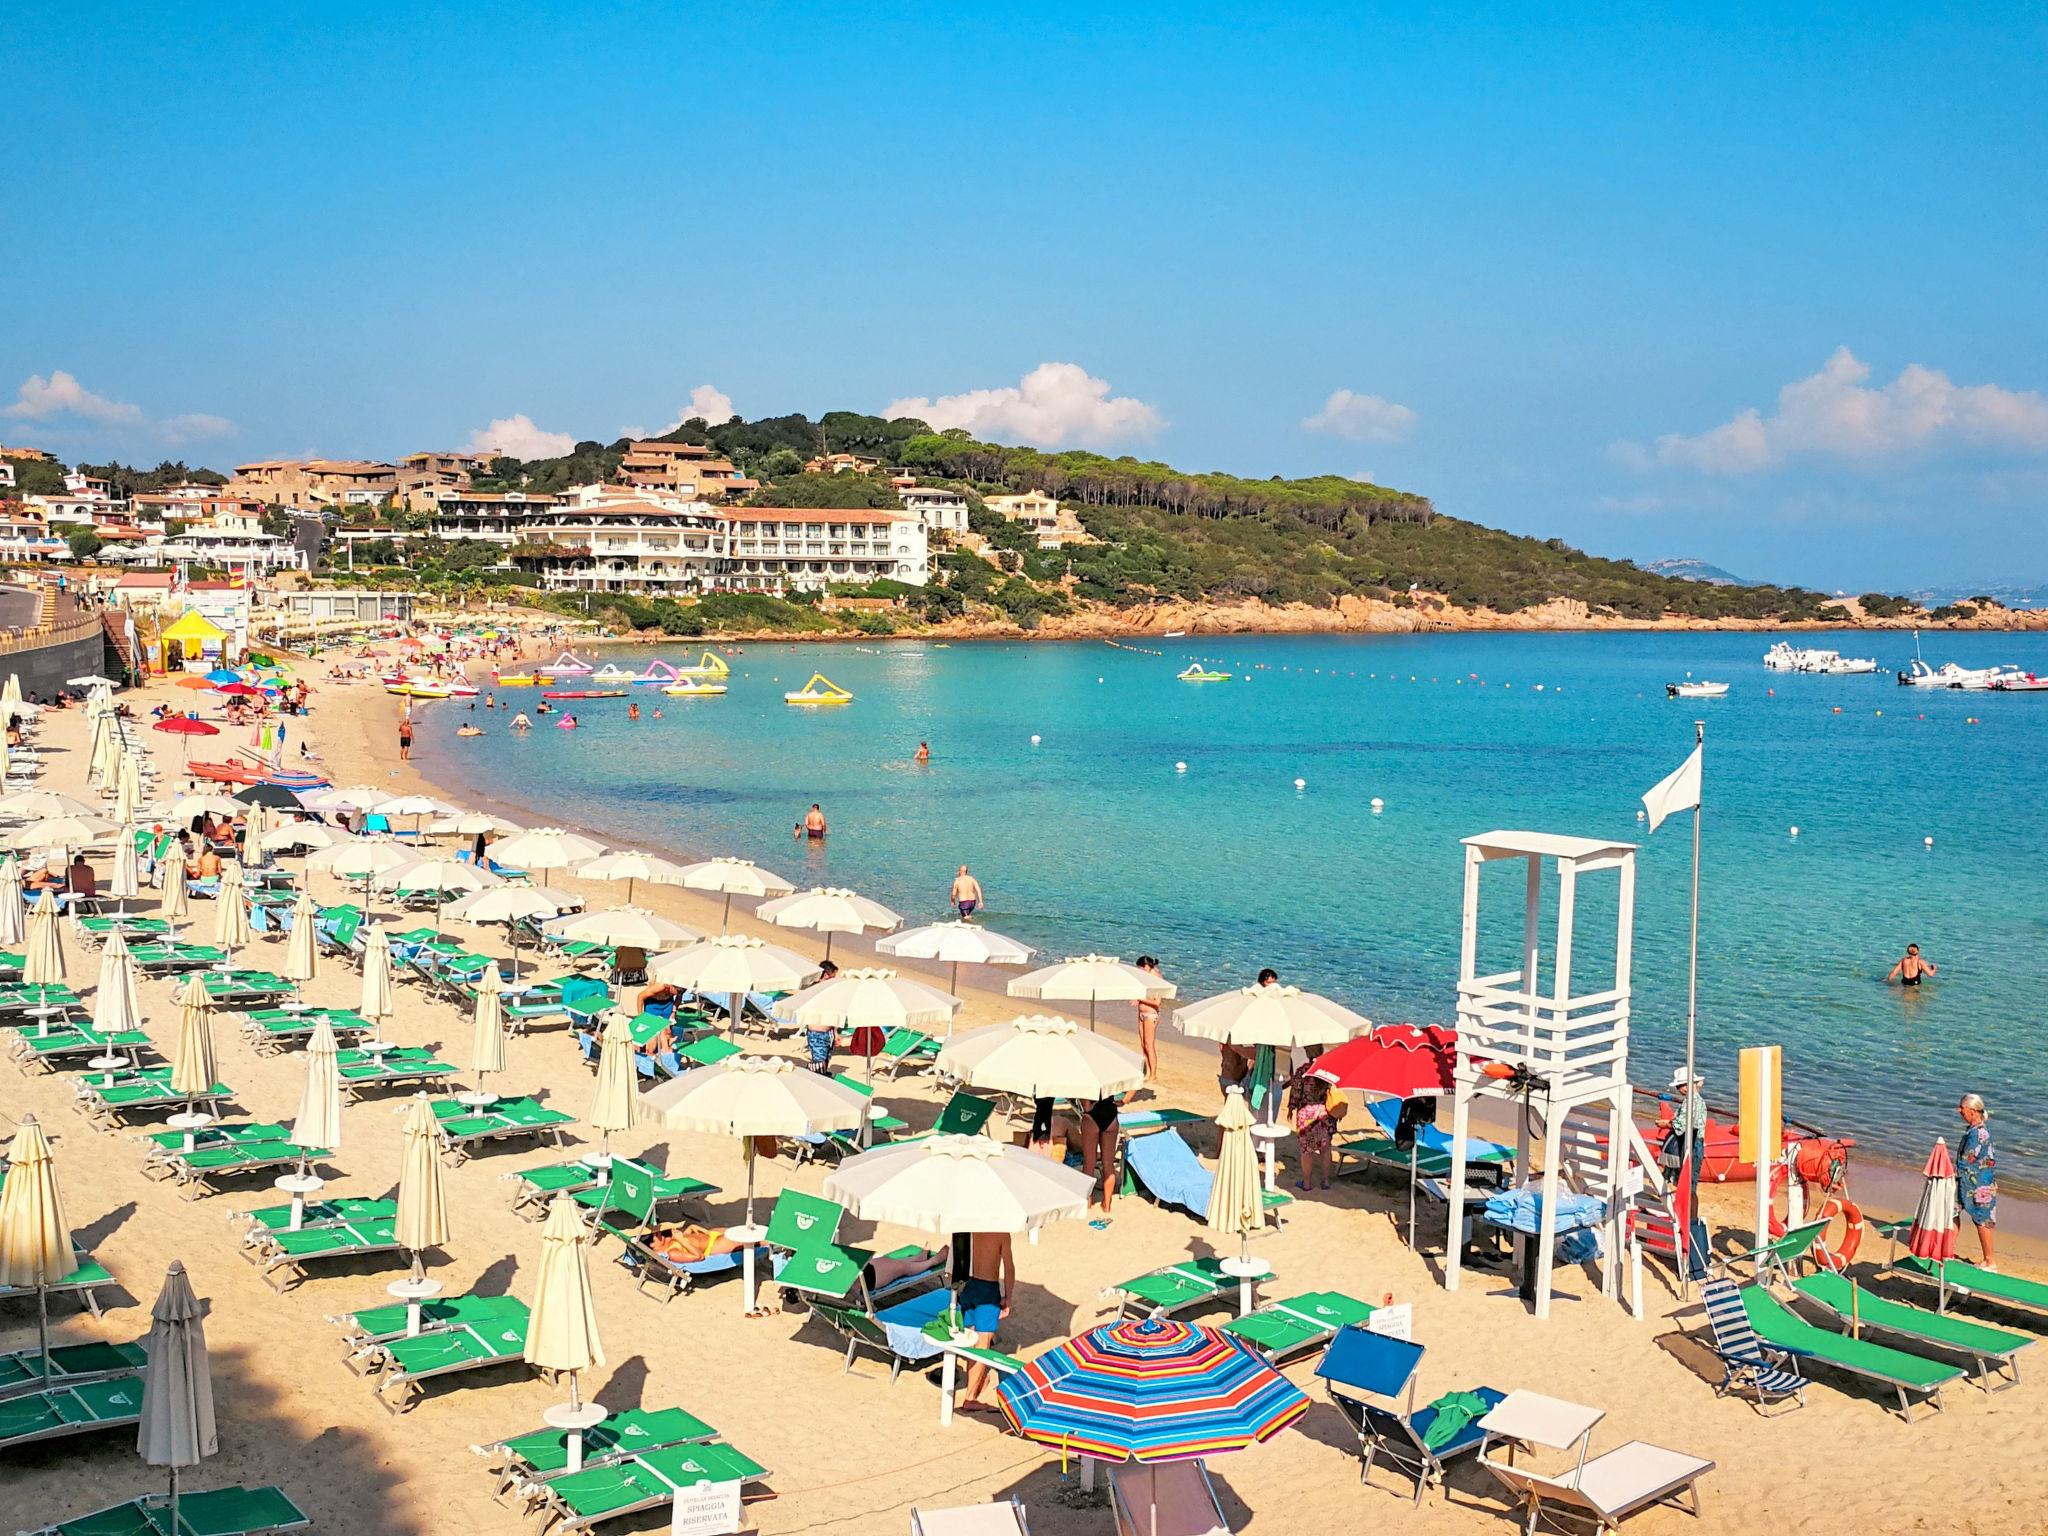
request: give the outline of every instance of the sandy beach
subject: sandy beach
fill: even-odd
[[[1873,1393],[1820,1369],[1803,1410],[1779,1422],[1713,1390],[1720,1373],[1660,1264],[1647,1265],[1643,1321],[1603,1300],[1587,1271],[1561,1268],[1553,1318],[1534,1321],[1500,1273],[1471,1271],[1457,1294],[1439,1287],[1435,1258],[1410,1253],[1396,1228],[1406,1192],[1368,1178],[1341,1178],[1335,1192],[1302,1198],[1254,1247],[1274,1268],[1265,1296],[1320,1289],[1414,1304],[1424,1399],[1474,1384],[1531,1389],[1605,1409],[1594,1451],[1637,1437],[1713,1459],[1699,1519],[1667,1508],[1632,1520],[1636,1531],[2038,1532],[2048,1500],[2039,1365],[2008,1393],[1950,1387],[1944,1412],[1907,1426]],[[516,1532],[530,1523],[491,1498],[492,1480],[470,1447],[533,1428],[561,1393],[517,1366],[434,1384],[411,1413],[394,1418],[345,1367],[332,1315],[381,1302],[397,1264],[329,1267],[280,1297],[239,1256],[227,1213],[278,1200],[253,1180],[193,1203],[142,1176],[143,1148],[127,1134],[97,1132],[74,1106],[70,1077],[7,1068],[0,1109],[36,1113],[50,1134],[76,1235],[122,1282],[103,1319],[57,1304],[54,1332],[61,1341],[139,1338],[167,1260],[182,1258],[208,1306],[222,1449],[188,1484],[279,1483],[325,1532]],[[585,1391],[611,1408],[683,1406],[770,1470],[766,1495],[747,1504],[745,1526],[763,1533],[905,1531],[910,1510],[1019,1495],[1039,1536],[1107,1536],[1111,1512],[1064,1494],[1059,1456],[999,1432],[999,1420],[961,1416],[941,1432],[933,1386],[864,1358],[847,1372],[837,1337],[799,1310],[744,1319],[735,1281],[661,1303],[614,1263],[616,1245],[599,1245],[591,1265],[608,1358]],[[1315,1402],[1296,1429],[1211,1465],[1234,1529],[1278,1533],[1389,1519],[1420,1532],[1507,1532],[1514,1518],[1489,1476],[1468,1462],[1412,1509],[1385,1472],[1361,1489],[1353,1435],[1312,1379],[1313,1353],[1287,1367]],[[1019,1250],[1019,1296],[1000,1346],[1027,1358],[1106,1316],[1103,1288],[1179,1258],[1211,1252],[1210,1233],[1184,1215],[1135,1199],[1120,1201],[1110,1229],[1058,1223]],[[552,1150],[487,1150],[447,1174],[452,1238],[430,1267],[447,1291],[531,1294],[540,1229],[512,1212],[508,1171],[560,1159]],[[122,1432],[11,1452],[0,1466],[5,1518],[21,1526],[83,1513],[161,1484]],[[396,701],[372,685],[330,683],[312,662],[313,715],[291,721],[337,785],[369,783],[475,802],[459,783],[428,784],[415,765],[395,761]],[[396,1185],[404,1094],[369,1094],[350,1107],[327,1194],[383,1197]],[[589,1104],[592,1078],[565,1029],[546,1026],[512,1040],[502,1093],[528,1093],[579,1116]],[[220,1076],[234,1088],[234,1118],[289,1119],[304,1077],[298,1054],[260,1055],[217,1013]],[[614,1140],[618,1149],[719,1184],[713,1224],[736,1221],[746,1178],[737,1143],[642,1128]],[[468,1016],[403,984],[389,1037],[466,1059]],[[1162,1033],[1164,1080],[1150,1103],[1215,1112],[1214,1056]],[[47,715],[37,738],[50,766],[42,785],[86,797],[83,712]],[[720,903],[672,888],[641,889],[636,902],[715,932]],[[930,1082],[907,1076],[881,1090],[891,1109],[922,1129],[943,1100]],[[965,978],[963,1024],[998,1022],[1023,1011],[981,975]],[[144,981],[141,1002],[159,1052],[169,1058],[177,1016],[169,981]],[[325,958],[307,1001],[354,1006],[359,975]],[[2048,1277],[2040,1244],[2002,1232],[2003,1268]],[[0,1347],[34,1343],[34,1305],[15,1300],[0,1315]],[[823,1168],[765,1163],[761,1186],[819,1189]],[[97,959],[65,925],[71,983],[87,991]],[[1747,1227],[1747,1186],[1714,1201],[1715,1226]],[[143,731],[168,785],[178,783],[179,741]],[[420,734],[452,733],[466,713],[444,705],[421,713]],[[159,683],[126,698],[137,709],[193,696]],[[622,902],[621,887],[563,882],[597,907]],[[666,1530],[666,1514],[647,1513],[604,1530]],[[259,939],[247,963],[280,964],[283,943]],[[243,729],[199,745],[212,758],[247,740]],[[812,936],[772,929],[776,942],[816,954]],[[1863,1189],[1872,1215],[1911,1214]],[[340,883],[315,875],[316,898],[341,899]],[[1925,1301],[1927,1293],[1879,1279],[1878,1290]],[[1105,1027],[1127,1031],[1128,1009],[1106,1009]],[[199,903],[192,922],[208,938],[212,910]],[[492,930],[457,930],[491,953]],[[767,931],[734,905],[735,930]],[[2025,1331],[2018,1315],[1983,1316]]]

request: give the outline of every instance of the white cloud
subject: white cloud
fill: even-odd
[[[55,370],[48,376],[33,375],[20,385],[16,401],[0,410],[0,416],[61,426],[71,419],[104,429],[100,435],[145,440],[170,447],[234,432],[233,423],[221,417],[203,413],[185,413],[162,419],[151,418],[136,404],[116,401],[87,389],[70,372]]]
[[[935,398],[913,397],[894,400],[882,410],[885,418],[917,417],[939,430],[962,427],[978,438],[1022,442],[1053,449],[1071,443],[1098,447],[1150,438],[1167,424],[1156,409],[1133,396],[1111,396],[1109,384],[1074,363],[1046,361],[1026,374],[1015,386],[981,389]]]
[[[1393,443],[1404,440],[1411,435],[1419,421],[1418,414],[1411,408],[1375,395],[1357,393],[1349,389],[1339,388],[1331,393],[1319,412],[1303,419],[1301,426],[1306,430],[1362,441]]]
[[[733,402],[730,396],[706,382],[692,389],[687,405],[681,409],[674,424],[667,431],[693,418],[700,418],[712,426],[722,425],[735,414]]]
[[[1945,373],[1919,364],[1908,365],[1890,384],[1870,387],[1871,368],[1841,346],[1816,373],[1783,386],[1771,415],[1752,407],[1700,435],[1664,434],[1649,445],[1619,441],[1609,450],[1613,459],[1633,467],[1681,467],[1724,476],[1757,473],[1804,454],[1858,464],[1961,447],[1986,447],[2026,453],[2048,452],[2048,396],[1989,384],[1957,385]]]
[[[499,454],[525,460],[559,457],[569,454],[577,441],[571,434],[548,431],[540,427],[524,413],[492,420],[488,425],[473,432],[465,450],[472,452],[494,451]]]
[[[1606,495],[1598,497],[1593,504],[1596,510],[1635,515],[1649,514],[1662,511],[1666,504],[1664,497],[1651,494],[1637,494],[1628,496]]]

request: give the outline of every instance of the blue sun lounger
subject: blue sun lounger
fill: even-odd
[[[1418,1505],[1427,1486],[1443,1481],[1448,1462],[1479,1449],[1487,1437],[1478,1413],[1445,1438],[1431,1435],[1439,1410],[1433,1405],[1418,1411],[1414,1408],[1415,1383],[1425,1346],[1351,1325],[1337,1331],[1316,1370],[1333,1402],[1358,1435],[1362,1482],[1368,1482],[1376,1460],[1383,1458],[1414,1482],[1412,1501]],[[1471,1392],[1489,1411],[1507,1395],[1493,1388],[1478,1387]],[[1398,1410],[1373,1402],[1370,1398],[1399,1399],[1405,1395],[1406,1406]]]

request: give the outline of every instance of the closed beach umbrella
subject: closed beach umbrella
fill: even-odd
[[[725,898],[720,931],[728,926],[733,895],[743,895],[762,898],[788,894],[794,890],[793,883],[749,860],[733,857],[720,857],[684,866],[682,884],[689,889],[722,894]]]
[[[180,1011],[179,1029],[170,1082],[172,1092],[194,1099],[210,1091],[217,1079],[217,1067],[211,1030],[207,995],[199,976],[195,974],[188,979],[178,996]]]
[[[167,1530],[183,1532],[179,1514],[179,1473],[218,1452],[209,1358],[203,1330],[204,1311],[190,1284],[182,1262],[173,1259],[151,1313],[152,1323],[144,1342],[147,1355],[136,1449],[147,1464],[169,1468],[170,1503]]]
[[[1037,1098],[1066,1098],[1091,1101],[1131,1091],[1143,1083],[1143,1057],[1123,1044],[1083,1030],[1074,1020],[1049,1015],[1013,1018],[1009,1023],[963,1032],[948,1041],[934,1064],[940,1075],[957,1079],[962,1086]]]
[[[1219,1129],[1219,1151],[1206,1219],[1210,1231],[1241,1237],[1241,1255],[1248,1252],[1249,1233],[1264,1226],[1264,1210],[1257,1155],[1251,1134],[1252,1117],[1242,1089],[1233,1084],[1226,1089],[1225,1102],[1215,1121]]]
[[[37,1290],[39,1349],[45,1363],[48,1359],[47,1316],[47,1286],[72,1274],[77,1265],[49,1145],[34,1115],[23,1115],[10,1146],[6,1181],[0,1185],[0,1286],[33,1287]]]
[[[292,1141],[301,1148],[338,1151],[342,1143],[342,1098],[338,1064],[338,1043],[328,1020],[324,1016],[318,1020],[304,1050],[306,1076],[292,1131]]]
[[[25,914],[21,873],[17,859],[9,853],[0,863],[0,944],[11,946],[23,944],[25,932]]]
[[[251,940],[251,928],[240,863],[229,863],[224,866],[215,898],[215,944],[228,952],[230,962],[235,950],[246,946]]]
[[[161,897],[159,916],[175,930],[176,924],[188,914],[189,898],[185,866],[177,844],[174,839],[165,850],[158,867],[158,883]]]
[[[869,931],[889,931],[901,926],[902,916],[883,905],[846,888],[816,887],[763,902],[756,910],[756,916],[779,926],[824,933],[827,939],[826,958],[830,957],[832,936],[842,933],[857,934]]]
[[[802,1070],[789,1058],[741,1054],[710,1066],[696,1068],[653,1088],[641,1097],[643,1117],[671,1129],[737,1137],[793,1137],[854,1128],[864,1120],[867,1095],[834,1079]],[[755,1159],[748,1158],[747,1226],[753,1225]]]
[[[132,827],[125,826],[115,842],[115,853],[109,888],[109,893],[119,901],[124,911],[127,901],[139,895],[141,887],[139,851],[137,845],[137,837]]]
[[[391,1016],[395,1010],[388,933],[380,924],[372,927],[365,941],[359,1011],[366,1017],[379,1022]]]
[[[270,813],[260,802],[247,804],[242,833],[243,863],[258,866],[265,863],[260,839],[268,829]]]
[[[877,941],[876,950],[902,959],[928,959],[950,964],[949,990],[957,993],[960,964],[1024,965],[1034,953],[1029,946],[958,918],[890,934]]]
[[[402,1127],[403,1142],[394,1236],[399,1246],[411,1252],[414,1280],[423,1278],[422,1250],[444,1245],[450,1236],[441,1161],[438,1122],[427,1094],[415,1094]]]
[[[722,934],[656,959],[650,967],[650,976],[696,994],[730,995],[730,1020],[735,1026],[748,992],[792,992],[801,989],[819,974],[818,963],[787,949],[752,936]]]
[[[1157,974],[1124,962],[1117,957],[1088,954],[1063,960],[1027,973],[1009,982],[1009,995],[1051,1001],[1088,1002],[1090,1030],[1096,1028],[1096,1005],[1100,1002],[1162,1001],[1176,996],[1176,987]]]
[[[824,1193],[861,1220],[895,1224],[934,1234],[1014,1232],[1084,1215],[1089,1205],[1094,1177],[1024,1148],[982,1136],[946,1135],[880,1146],[847,1159],[825,1180]]]
[[[502,1006],[503,983],[494,964],[483,971],[477,983],[473,1007],[470,1068],[480,1077],[503,1072],[508,1068]]]
[[[317,971],[317,908],[309,890],[301,889],[294,904],[292,915],[292,926],[287,942],[284,973],[287,978],[303,983],[314,979]]]
[[[93,1028],[103,1036],[138,1030],[141,1021],[132,957],[124,938],[118,930],[109,934],[102,950],[93,1007]]]
[[[1947,1143],[1936,1139],[1924,1170],[1925,1183],[1906,1244],[1910,1254],[1929,1261],[1934,1267],[1938,1283],[1938,1308],[1945,1309],[1946,1291],[1946,1261],[1954,1257],[1957,1250],[1957,1177]]]
[[[623,880],[628,884],[627,903],[631,904],[635,886],[640,882],[663,885],[683,885],[686,881],[686,868],[672,861],[638,851],[621,851],[602,855],[576,868],[573,872],[578,878],[614,882]]]
[[[492,861],[506,868],[530,871],[567,870],[587,863],[606,852],[602,845],[586,837],[557,828],[539,828],[520,833],[495,843],[490,850]]]
[[[645,910],[627,906],[561,918],[547,925],[550,932],[564,940],[636,947],[652,952],[697,942],[703,936],[688,926]]]
[[[608,1155],[608,1134],[632,1129],[637,1117],[637,1092],[633,1034],[623,1011],[614,1010],[601,1036],[601,1052],[587,1124],[601,1132],[600,1155]]]
[[[59,985],[65,981],[65,967],[58,927],[58,912],[52,892],[46,887],[40,894],[27,919],[24,950],[23,979],[27,985]]]
[[[556,1196],[541,1231],[541,1254],[523,1357],[526,1362],[546,1371],[569,1373],[571,1406],[581,1408],[579,1373],[606,1363],[585,1258],[590,1233],[571,1198]]]
[[[139,755],[131,750],[124,750],[117,780],[114,805],[115,818],[125,824],[137,818],[143,803],[143,795]]]

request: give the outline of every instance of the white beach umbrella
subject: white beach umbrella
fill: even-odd
[[[1242,1088],[1234,1083],[1226,1088],[1225,1102],[1216,1119],[1219,1130],[1219,1154],[1205,1221],[1211,1231],[1241,1237],[1241,1256],[1247,1249],[1249,1234],[1264,1226],[1264,1209],[1256,1149],[1251,1136],[1252,1116]]]
[[[140,870],[140,858],[135,831],[132,827],[124,826],[115,843],[115,853],[109,891],[124,908],[127,901],[139,895],[141,887]]]
[[[259,802],[246,804],[241,841],[245,863],[259,865],[263,863],[261,838],[268,829],[270,814],[269,809]]]
[[[22,1115],[9,1149],[7,1178],[0,1188],[0,1286],[36,1289],[38,1301],[38,1340],[46,1377],[49,1352],[47,1325],[47,1287],[73,1273],[78,1266],[48,1143],[34,1115]]]
[[[391,797],[388,790],[366,785],[358,785],[320,790],[301,794],[299,801],[308,808],[323,811],[344,809],[370,811],[383,801]]]
[[[25,929],[25,917],[22,880],[18,860],[11,853],[0,860],[0,945],[14,946],[23,943]]]
[[[658,1085],[641,1096],[642,1117],[672,1129],[735,1137],[800,1136],[853,1128],[863,1121],[869,1097],[858,1089],[801,1068],[788,1058],[741,1054],[709,1066],[696,1068]],[[754,1226],[754,1162],[749,1157],[746,1226]]]
[[[645,910],[628,906],[579,914],[558,919],[546,925],[552,934],[569,941],[584,941],[616,946],[638,947],[651,952],[699,941],[704,935],[680,923]]]
[[[58,911],[52,892],[46,887],[40,894],[27,919],[24,947],[23,980],[26,985],[60,985],[65,981],[66,973],[58,926]]]
[[[493,861],[507,868],[529,871],[567,870],[589,862],[605,852],[603,845],[583,836],[558,828],[540,828],[526,831],[500,841],[490,850]]]
[[[965,1031],[947,1042],[934,1065],[941,1074],[956,1078],[963,1086],[1036,1098],[1064,1098],[1091,1101],[1132,1091],[1144,1081],[1144,1065],[1140,1054],[1114,1041],[1085,1030],[1074,1020],[1052,1016],[1025,1016],[1000,1025]]]
[[[318,910],[309,890],[301,889],[294,904],[292,915],[292,927],[288,937],[283,973],[289,979],[303,983],[314,979],[318,968],[317,916]]]
[[[961,1006],[961,1000],[922,981],[885,968],[853,968],[809,986],[785,1001],[781,1012],[793,1022],[810,1029],[919,1028],[950,1019]]]
[[[826,958],[830,957],[833,935],[893,930],[902,924],[901,916],[879,903],[846,888],[816,887],[761,903],[754,915],[776,925],[826,934]]]
[[[733,895],[761,898],[786,895],[795,890],[793,883],[749,860],[733,857],[720,857],[684,866],[682,882],[687,889],[723,894],[725,899],[720,931],[728,925]]]
[[[125,825],[136,820],[140,813],[144,799],[139,754],[132,750],[124,750],[116,783],[114,810],[115,818]]]
[[[198,792],[179,796],[163,807],[162,813],[165,820],[182,824],[189,823],[192,818],[199,816],[233,819],[239,818],[248,808],[247,804],[221,794]]]
[[[378,876],[419,861],[419,855],[409,846],[387,837],[351,837],[320,849],[306,858],[306,869],[329,873],[346,880],[366,884]]]
[[[339,846],[351,840],[347,834],[317,822],[301,820],[286,820],[264,831],[257,840],[257,845],[264,853],[277,853],[299,847],[308,848],[316,852]]]
[[[1088,1002],[1090,1030],[1096,1028],[1096,1004],[1107,1001],[1158,1001],[1175,997],[1176,987],[1157,974],[1111,956],[1090,954],[1062,960],[1013,979],[1008,986],[1009,995],[1051,1001]]]
[[[88,710],[91,726],[87,768],[88,776],[102,789],[111,788],[111,761],[114,750],[114,736],[108,717],[95,710]]]
[[[621,851],[602,855],[576,868],[573,872],[577,878],[615,882],[622,880],[628,884],[627,901],[631,905],[635,885],[640,881],[660,885],[681,885],[685,883],[686,867],[666,859],[637,851]]]
[[[898,1225],[933,1234],[1015,1232],[1085,1215],[1093,1188],[1094,1177],[1022,1147],[980,1136],[944,1135],[876,1147],[845,1160],[825,1179],[824,1194],[862,1220]]]
[[[472,836],[486,833],[509,834],[522,830],[517,824],[499,817],[477,812],[462,812],[438,817],[428,823],[427,830],[431,833],[440,835],[453,834]]]
[[[423,794],[409,793],[381,800],[372,808],[375,813],[387,816],[436,817],[459,815],[458,808],[443,801]]]
[[[159,916],[175,930],[177,923],[188,915],[189,897],[185,865],[178,846],[174,840],[160,859],[157,872],[160,897]]]
[[[630,1130],[636,1122],[638,1106],[633,1034],[623,1011],[613,1011],[600,1038],[601,1051],[587,1124],[600,1131],[600,1155],[608,1155],[608,1134]]]
[[[441,1160],[439,1126],[426,1093],[414,1095],[402,1127],[403,1142],[394,1234],[397,1245],[411,1252],[414,1280],[423,1278],[422,1250],[443,1246],[450,1236]]]
[[[338,1063],[339,1044],[325,1015],[319,1019],[304,1049],[306,1072],[301,1097],[292,1130],[292,1141],[301,1148],[339,1151],[342,1145],[343,1109]]]
[[[752,936],[722,934],[656,959],[649,967],[650,976],[697,994],[730,994],[730,1018],[735,1027],[748,992],[791,992],[800,989],[820,973],[818,963],[785,948]]]
[[[181,1261],[172,1260],[151,1313],[152,1322],[144,1343],[146,1358],[136,1449],[147,1464],[169,1468],[169,1505],[166,1528],[173,1533],[188,1529],[180,1517],[180,1472],[217,1453],[218,1447],[209,1358],[204,1333],[204,1309],[193,1291]]]
[[[180,1010],[178,1035],[170,1081],[171,1092],[187,1096],[189,1109],[191,1101],[209,1092],[217,1080],[218,1072],[206,992],[198,974],[188,978],[178,995]]]
[[[0,817],[23,821],[62,816],[99,816],[98,806],[59,792],[44,790],[23,790],[0,797]]]
[[[95,846],[106,841],[119,830],[116,823],[100,815],[69,814],[38,819],[11,833],[7,840],[10,846],[25,849],[73,849]]]
[[[1024,965],[1034,952],[1030,947],[973,923],[955,919],[888,934],[876,942],[876,951],[902,959],[936,960],[951,965],[948,991],[958,992],[958,968],[963,964]]]
[[[591,1234],[572,1199],[558,1195],[550,1204],[549,1215],[542,1228],[540,1260],[522,1359],[545,1371],[569,1373],[571,1414],[581,1410],[580,1373],[606,1362],[584,1253]],[[578,1457],[572,1450],[572,1466]]]
[[[574,899],[563,893],[511,883],[499,883],[450,904],[444,910],[446,916],[476,925],[513,923],[531,918],[550,918],[562,912]]]
[[[1181,1006],[1174,1012],[1174,1025],[1186,1036],[1247,1047],[1268,1047],[1290,1051],[1308,1046],[1338,1044],[1372,1028],[1370,1020],[1322,996],[1293,987],[1275,984],[1240,988]]]
[[[395,1011],[391,970],[389,936],[382,924],[372,925],[366,937],[363,957],[361,997],[359,1011],[367,1018],[380,1023]]]
[[[447,857],[418,858],[377,875],[372,882],[378,890],[404,894],[435,892],[469,893],[504,884],[503,878],[467,861]]]
[[[252,936],[248,907],[240,863],[231,861],[224,866],[215,897],[215,945],[227,951],[231,963],[234,951],[247,946]]]
[[[117,930],[109,934],[102,950],[93,1007],[93,1028],[101,1035],[111,1035],[140,1029],[141,1021],[132,956],[122,934]]]
[[[23,694],[18,673],[10,671],[4,685],[0,685],[0,703],[12,705],[23,703]]]
[[[507,1070],[507,1057],[503,1018],[503,985],[494,964],[483,971],[477,984],[473,1006],[470,1069],[481,1078]]]

